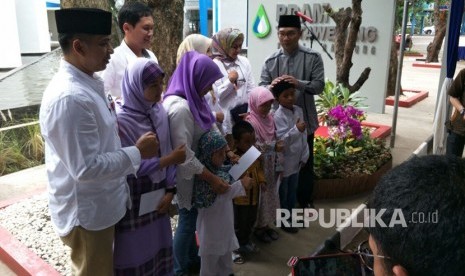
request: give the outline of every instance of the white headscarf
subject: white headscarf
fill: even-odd
[[[177,55],[176,64],[178,64],[181,59],[182,55],[189,51],[196,51],[202,54],[207,54],[208,49],[210,48],[212,39],[207,37],[200,34],[191,34],[186,37],[181,43],[178,48]]]

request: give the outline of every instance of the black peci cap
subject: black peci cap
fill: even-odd
[[[295,15],[281,15],[279,18],[278,28],[285,27],[294,27],[300,29],[301,29],[301,22],[299,17]]]
[[[107,35],[111,34],[112,17],[111,13],[100,9],[90,8],[71,8],[65,9],[56,10],[55,13],[57,27],[58,33],[63,34],[73,34],[80,33],[84,34]]]

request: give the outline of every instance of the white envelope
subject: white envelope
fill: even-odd
[[[163,188],[157,190],[142,194],[141,197],[139,209],[139,216],[155,211],[160,203],[162,199],[165,194],[165,189]]]
[[[229,172],[230,175],[236,180],[238,180],[241,175],[252,165],[261,154],[261,153],[258,149],[253,146],[239,159],[239,162],[233,166],[232,167]]]

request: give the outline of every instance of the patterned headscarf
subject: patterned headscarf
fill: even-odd
[[[227,143],[224,137],[217,131],[212,130],[202,135],[199,141],[196,156],[199,161],[210,171],[230,184],[233,180],[228,172],[231,166],[225,166],[217,167],[212,164],[212,154],[217,151],[225,147]],[[192,205],[197,208],[206,208],[212,205],[216,198],[216,193],[212,189],[210,184],[196,176],[195,177],[193,191]]]
[[[257,139],[261,142],[267,142],[272,141],[275,137],[275,126],[274,119],[270,113],[265,116],[260,114],[258,109],[261,105],[274,99],[273,95],[268,89],[260,86],[253,88],[249,95],[249,105],[250,113],[245,119],[250,122],[254,128],[257,135]]]
[[[214,82],[223,77],[223,75],[217,65],[207,56],[191,50],[182,56],[180,63],[174,72],[169,82],[166,93],[164,95],[164,99],[170,96],[175,95],[183,98],[187,100],[189,108],[194,118],[194,121],[204,130],[209,130],[216,121],[206,100],[207,99],[199,94],[214,83]]]
[[[181,43],[178,48],[176,62],[178,65],[181,59],[181,58],[186,52],[191,51],[196,51],[202,54],[207,54],[207,52],[211,45],[212,39],[207,37],[200,34],[191,34],[186,37]]]
[[[231,48],[235,40],[239,38],[244,39],[244,35],[239,29],[231,28],[225,28],[216,33],[212,38],[212,57],[215,58],[226,61],[234,61],[234,59],[228,55],[229,51]]]

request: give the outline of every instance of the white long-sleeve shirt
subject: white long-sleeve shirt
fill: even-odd
[[[215,59],[213,60],[217,65],[221,71],[224,77],[214,83],[213,88],[219,99],[219,105],[223,110],[225,117],[223,125],[223,128],[226,134],[231,134],[233,124],[230,112],[230,110],[238,105],[245,103],[248,103],[248,95],[256,85],[252,73],[251,66],[247,58],[239,55],[238,58],[233,62],[228,62]],[[234,84],[229,81],[228,72],[234,70],[238,72],[237,86],[237,90],[235,90]]]
[[[74,227],[79,225],[88,230],[102,230],[115,224],[124,216],[126,209],[130,204],[129,191],[126,181],[126,175],[136,173],[141,161],[140,151],[134,146],[122,148],[118,133],[115,114],[104,93],[103,81],[96,75],[91,77],[62,59],[59,70],[50,83],[44,93],[40,111],[40,123],[41,131],[45,141],[45,159],[48,177],[49,207],[52,221],[58,234],[65,237]]]
[[[215,98],[214,100],[211,94],[212,93],[208,93],[204,96],[206,100],[212,111],[213,116],[216,118],[218,112],[225,113],[219,104],[219,97],[217,93],[217,91],[210,91],[215,94]],[[216,122],[216,125],[221,133],[224,135],[223,123]]]
[[[195,156],[198,146],[198,142],[200,138],[206,131],[202,129],[199,125],[195,123],[193,116],[189,108],[188,103],[185,99],[178,96],[170,96],[163,100],[163,106],[168,114],[170,126],[171,139],[172,147],[175,148],[181,145],[186,145],[186,159],[184,163],[177,165],[176,172],[176,180],[177,192],[175,199],[179,207],[182,208],[191,209],[192,205],[192,196],[194,177],[197,174],[201,174],[204,168],[204,166]],[[214,123],[211,128],[218,131]]]
[[[130,49],[123,39],[120,46],[116,47],[105,70],[100,73],[104,81],[104,85],[106,94],[111,94],[114,98],[121,97],[121,86],[125,70],[129,62],[134,60],[138,58],[136,54]],[[157,64],[158,61],[155,55],[151,50],[145,49],[143,53],[145,57],[154,60]]]
[[[284,145],[285,145],[283,153],[284,157],[283,168],[284,166],[283,177],[287,177],[300,171],[300,162],[306,163],[309,157],[309,150],[307,142],[307,131],[301,132],[297,129],[296,124],[299,118],[303,122],[304,122],[302,109],[294,104],[293,111],[280,105],[274,114],[274,118],[276,127],[277,140],[284,140]]]

